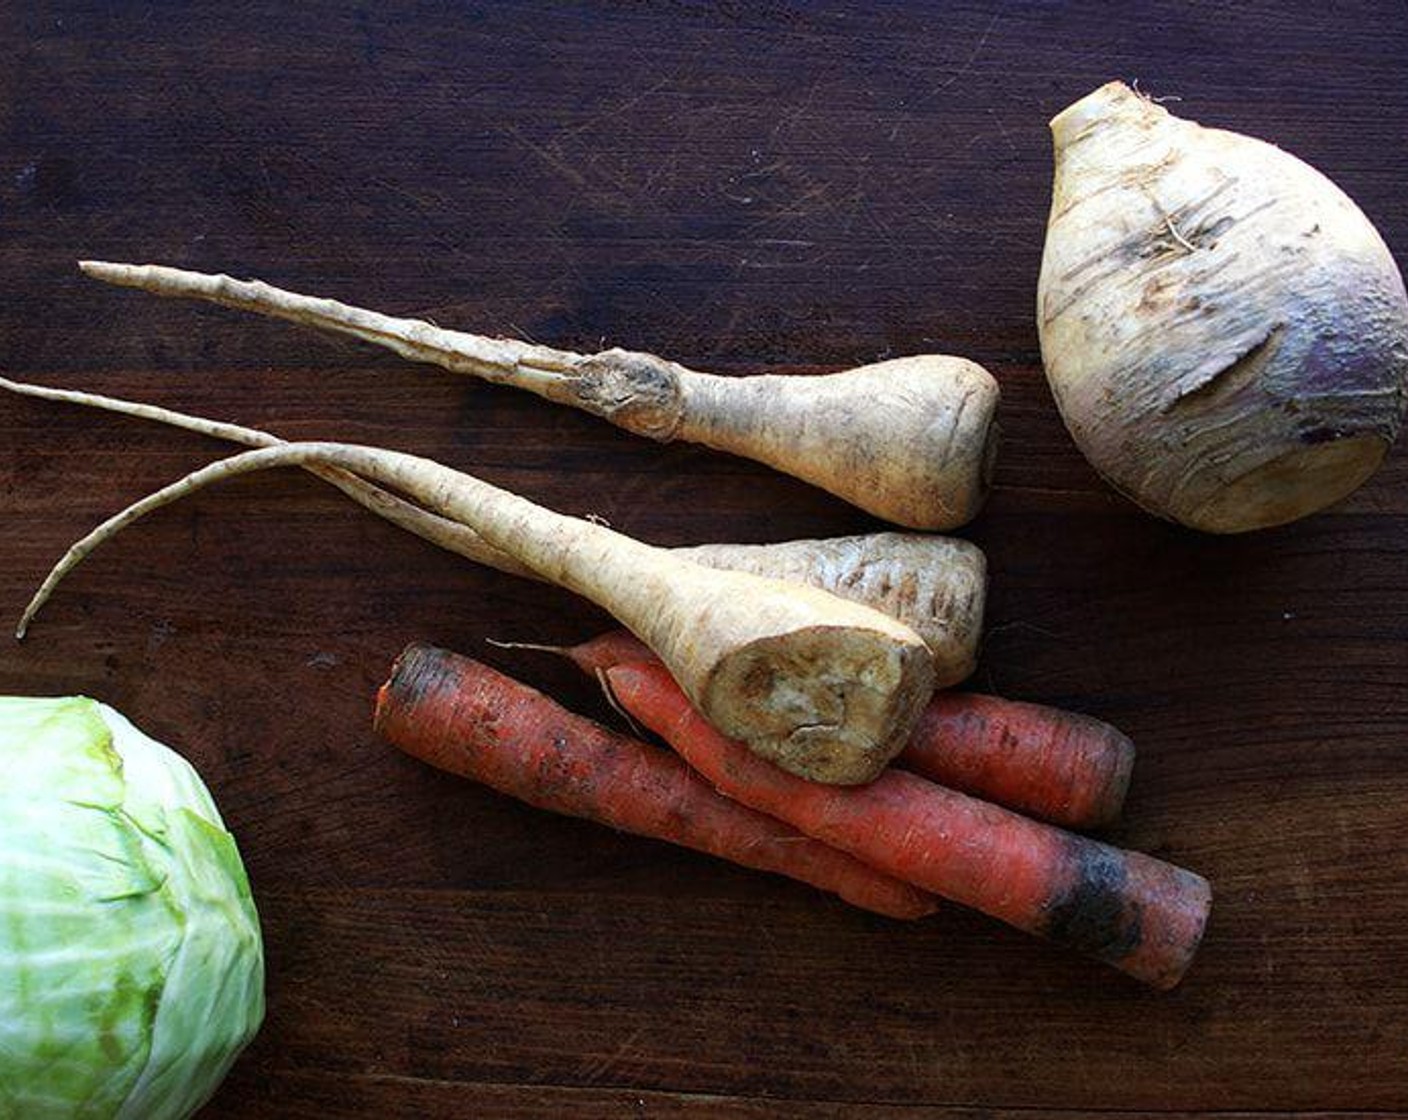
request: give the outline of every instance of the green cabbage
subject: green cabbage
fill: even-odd
[[[55,699],[0,697],[0,1120],[164,1120],[187,1117],[205,1102],[262,1021],[264,968],[258,919],[238,851],[200,777],[182,758],[140,732],[113,709],[81,696]]]

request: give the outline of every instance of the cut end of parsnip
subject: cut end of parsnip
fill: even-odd
[[[890,633],[821,626],[754,641],[738,648],[718,664],[699,703],[722,733],[744,739],[753,751],[792,773],[826,784],[860,784],[875,779],[902,748],[933,688],[933,663],[922,643],[898,644]]]

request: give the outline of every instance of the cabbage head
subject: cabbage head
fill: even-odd
[[[164,1120],[187,1117],[207,1100],[264,1017],[264,963],[258,919],[238,851],[199,775],[180,756],[140,732],[113,709],[85,697],[52,698],[0,697],[0,1120]]]

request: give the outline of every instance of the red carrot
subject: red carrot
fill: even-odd
[[[611,731],[566,710],[538,692],[468,658],[417,643],[404,650],[377,696],[375,728],[399,749],[431,765],[480,782],[531,805],[692,848],[747,866],[786,875],[836,894],[852,904],[890,917],[912,919],[935,912],[935,897],[870,868],[853,858],[715,792],[675,755]]]
[[[970,693],[939,692],[932,699],[895,764],[944,785],[1067,827],[1081,829],[1106,825],[1119,816],[1134,762],[1134,744],[1116,728],[1095,718],[1051,707]]]
[[[570,647],[538,646],[529,645],[525,648],[539,649],[562,654],[587,675],[592,676],[621,664],[647,662],[658,660],[648,646],[625,629],[615,629],[604,632],[589,640]]]
[[[894,764],[948,787],[1066,827],[1081,829],[1107,824],[1119,816],[1134,761],[1134,746],[1122,732],[1098,719],[1045,706],[968,693],[937,692]],[[589,674],[598,674],[617,664],[656,660],[645,645],[625,630],[613,630],[573,647],[558,650]]]
[[[1200,941],[1210,904],[1210,889],[1202,877],[1145,855],[1124,851],[1026,818],[901,771],[889,770],[867,786],[836,788],[791,776],[719,734],[695,711],[662,665],[642,663],[614,667],[606,673],[617,699],[638,721],[662,736],[722,792],[905,881],[1097,957],[1158,988],[1172,987],[1184,974]]]

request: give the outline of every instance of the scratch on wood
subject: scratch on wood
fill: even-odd
[[[623,1040],[610,1052],[598,1056],[589,1063],[582,1073],[582,1084],[587,1087],[596,1084],[633,1050],[637,1041],[644,1032],[644,1026],[637,1026],[631,1030]]]
[[[927,94],[925,100],[930,99],[949,88],[970,72],[987,43],[1001,15],[1001,7],[994,10],[985,29],[963,63],[944,81],[935,87]]]
[[[585,177],[570,163],[543,146],[534,142],[513,126],[508,126],[500,130],[506,135],[542,160],[557,173],[580,187],[587,186]]]

